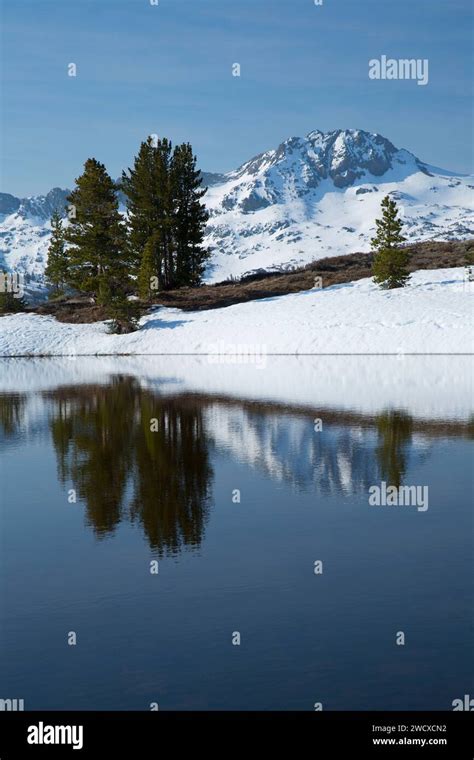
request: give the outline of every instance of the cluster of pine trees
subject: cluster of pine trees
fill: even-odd
[[[204,231],[208,215],[202,200],[206,190],[201,187],[202,179],[190,144],[173,146],[167,138],[154,140],[150,136],[141,146],[133,167],[124,172],[119,185],[113,181],[103,164],[92,158],[85,162],[83,174],[76,180],[76,186],[68,198],[68,223],[64,224],[61,213],[56,212],[51,219],[52,234],[45,274],[54,294],[72,290],[88,294],[99,304],[104,306],[116,329],[121,332],[133,327],[138,309],[129,296],[135,294],[145,301],[150,301],[155,291],[200,284],[209,253],[203,247]],[[126,196],[127,212],[125,218],[119,211],[119,190]]]
[[[121,187],[127,198],[129,222],[129,241],[132,255],[139,274],[140,295],[144,298],[149,297],[150,277],[158,277],[158,289],[167,289],[188,285],[200,284],[208,254],[202,247],[203,231],[209,217],[201,200],[206,191],[201,188],[201,179],[190,144],[177,145],[174,149],[167,139],[159,140],[154,144],[150,137],[141,146],[133,168],[123,173]]]

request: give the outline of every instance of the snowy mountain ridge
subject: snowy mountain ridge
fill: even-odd
[[[358,130],[338,130],[326,133],[315,130],[304,138],[292,137],[273,150],[260,154],[236,170],[225,175],[225,181],[210,187],[206,199],[211,215],[208,226],[208,242],[214,254],[210,280],[215,281],[230,275],[239,275],[261,268],[284,269],[328,256],[369,250],[382,198],[389,193],[397,201],[403,217],[406,237],[411,242],[430,239],[465,239],[474,235],[474,219],[472,204],[473,177],[463,176],[427,165],[407,150],[397,148],[383,136]]]
[[[203,173],[203,180],[208,189],[205,200],[210,215],[205,242],[213,252],[206,279],[213,282],[263,269],[285,269],[328,256],[368,250],[383,196],[389,194],[398,202],[404,222],[404,233],[409,241],[463,239],[474,236],[473,192],[474,178],[429,166],[407,150],[397,148],[383,136],[361,130],[337,130],[325,133],[315,129],[305,137],[289,137],[277,147],[254,157],[236,169],[225,174]],[[50,232],[49,219],[54,208],[64,208],[69,190],[54,188],[47,195],[21,199],[6,193],[0,195],[0,267],[20,271],[41,282],[46,263]]]

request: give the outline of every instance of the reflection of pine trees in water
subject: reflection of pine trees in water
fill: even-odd
[[[414,453],[416,462],[423,461],[429,454],[432,436],[445,436],[448,432],[443,423],[416,422],[405,412],[387,411],[373,418],[332,411],[322,413],[323,429],[314,430],[313,415],[261,403],[257,409],[245,403],[192,395],[172,398],[162,397],[142,388],[134,378],[116,376],[106,385],[81,385],[61,388],[40,395],[49,408],[49,432],[43,408],[29,406],[27,394],[0,394],[0,440],[9,445],[27,430],[32,439],[51,435],[56,454],[59,478],[62,483],[70,482],[86,505],[87,521],[99,536],[111,534],[122,518],[132,520],[142,528],[151,546],[159,552],[177,552],[183,545],[196,546],[201,542],[208,511],[212,473],[209,455],[211,446],[234,461],[254,467],[268,477],[317,494],[329,495],[341,493],[348,496],[367,492],[370,485],[384,480],[390,485],[400,486],[406,477],[409,457]],[[450,434],[468,438],[471,433],[468,423],[452,424]],[[413,437],[418,430],[422,436],[418,442]],[[149,427],[152,419],[156,421],[154,430]]]
[[[201,541],[207,510],[211,473],[200,409],[189,404],[184,408],[172,400],[155,396],[143,390],[133,378],[114,378],[109,385],[66,388],[47,394],[53,402],[51,430],[57,456],[59,475],[62,482],[70,479],[80,499],[85,501],[88,521],[99,535],[110,533],[124,516],[140,522],[152,547],[160,551],[176,552],[182,544],[196,546]],[[150,422],[153,417],[158,421],[156,432],[151,432]],[[131,486],[130,504],[125,504]]]
[[[7,439],[16,436],[22,422],[25,403],[25,398],[23,394],[13,393],[0,393],[0,432],[3,438]]]
[[[132,518],[140,521],[152,546],[158,549],[166,546],[168,550],[177,551],[183,539],[185,544],[198,546],[201,541],[206,515],[210,481],[212,474],[208,454],[208,444],[202,418],[202,413],[198,406],[180,405],[179,401],[157,399],[149,395],[141,394],[140,405],[140,426],[135,428],[134,445],[135,452],[134,471],[135,488],[131,509]],[[153,417],[156,422],[156,431],[150,432],[150,421]]]
[[[69,388],[50,394],[50,398],[57,400],[51,423],[52,438],[57,453],[59,474],[62,482],[70,478],[80,499],[86,502],[88,521],[100,535],[112,531],[121,519],[122,507],[133,454],[131,439],[134,410],[134,397],[131,381],[118,379],[106,386]]]
[[[332,434],[333,442],[330,446],[327,440],[316,442],[314,462],[321,492],[327,494],[338,491],[348,494],[365,491],[380,478],[389,484],[398,487],[403,483],[407,467],[407,458],[410,452],[412,442],[413,420],[408,414],[398,411],[388,411],[374,417],[374,427],[378,434],[375,442],[373,429],[367,429],[347,427],[338,429]]]
[[[388,411],[376,417],[376,423],[378,434],[378,444],[376,453],[380,471],[381,479],[394,486],[399,487],[403,482],[407,466],[407,453],[412,439],[413,425],[413,418],[404,412],[396,411]]]
[[[474,439],[474,415],[471,415],[469,419],[468,428],[468,435],[471,440]]]

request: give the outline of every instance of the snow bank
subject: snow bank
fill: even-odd
[[[264,366],[270,354],[351,354],[472,353],[474,347],[472,333],[472,300],[473,284],[466,282],[463,267],[415,272],[408,287],[386,292],[374,285],[371,279],[236,305],[225,308],[199,312],[184,312],[177,309],[158,308],[142,319],[140,331],[122,336],[108,334],[106,324],[79,325],[58,323],[53,317],[25,314],[0,317],[0,356],[35,356],[158,354],[198,354],[207,356],[210,362],[220,362],[232,356]]]

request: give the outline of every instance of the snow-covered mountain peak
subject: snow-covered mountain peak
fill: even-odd
[[[326,133],[319,130],[312,131],[305,137],[289,137],[276,148],[257,155],[234,171],[224,175],[221,184],[232,183],[232,192],[224,199],[225,207],[229,209],[240,203],[240,210],[244,213],[252,212],[271,203],[285,202],[288,185],[301,195],[329,178],[337,189],[348,187],[368,174],[378,178],[391,169],[404,166],[407,172],[426,171],[424,164],[408,151],[398,149],[387,139],[381,135],[360,130],[334,130]],[[238,180],[243,185],[244,192],[239,199],[235,191]],[[245,194],[247,187],[250,192]]]
[[[277,146],[253,157],[236,169],[225,174],[203,173],[203,180],[208,189],[205,199],[210,215],[205,242],[213,254],[206,279],[216,281],[265,269],[285,269],[327,256],[369,250],[382,198],[389,193],[397,201],[404,221],[404,233],[409,241],[463,239],[474,236],[472,203],[474,182],[472,178],[429,166],[407,150],[398,148],[384,136],[358,129],[342,129],[325,132],[316,129],[302,137],[290,136]],[[20,199],[6,193],[0,195],[0,268],[18,269],[40,280],[45,267],[50,233],[49,219],[54,208],[64,209],[69,191],[55,188],[45,195]]]
[[[67,197],[71,191],[57,187],[56,186],[45,195],[33,196],[21,199],[16,212],[23,218],[34,217],[38,219],[49,220],[54,211],[64,212]]]
[[[307,137],[321,173],[324,178],[329,177],[333,180],[336,187],[344,187],[350,185],[367,171],[376,176],[380,176],[392,167],[393,158],[399,151],[390,141],[378,134],[370,134],[362,130],[337,130],[327,133],[317,131],[311,132]]]
[[[215,280],[269,268],[285,269],[327,256],[369,249],[382,199],[387,193],[397,200],[405,222],[405,233],[412,243],[417,240],[467,238],[474,234],[472,207],[472,178],[459,176],[427,165],[408,150],[398,148],[384,136],[358,129],[326,131],[314,130],[304,137],[289,137],[276,147],[254,157],[210,187],[206,199],[210,214],[208,241],[214,253],[210,277]]]

